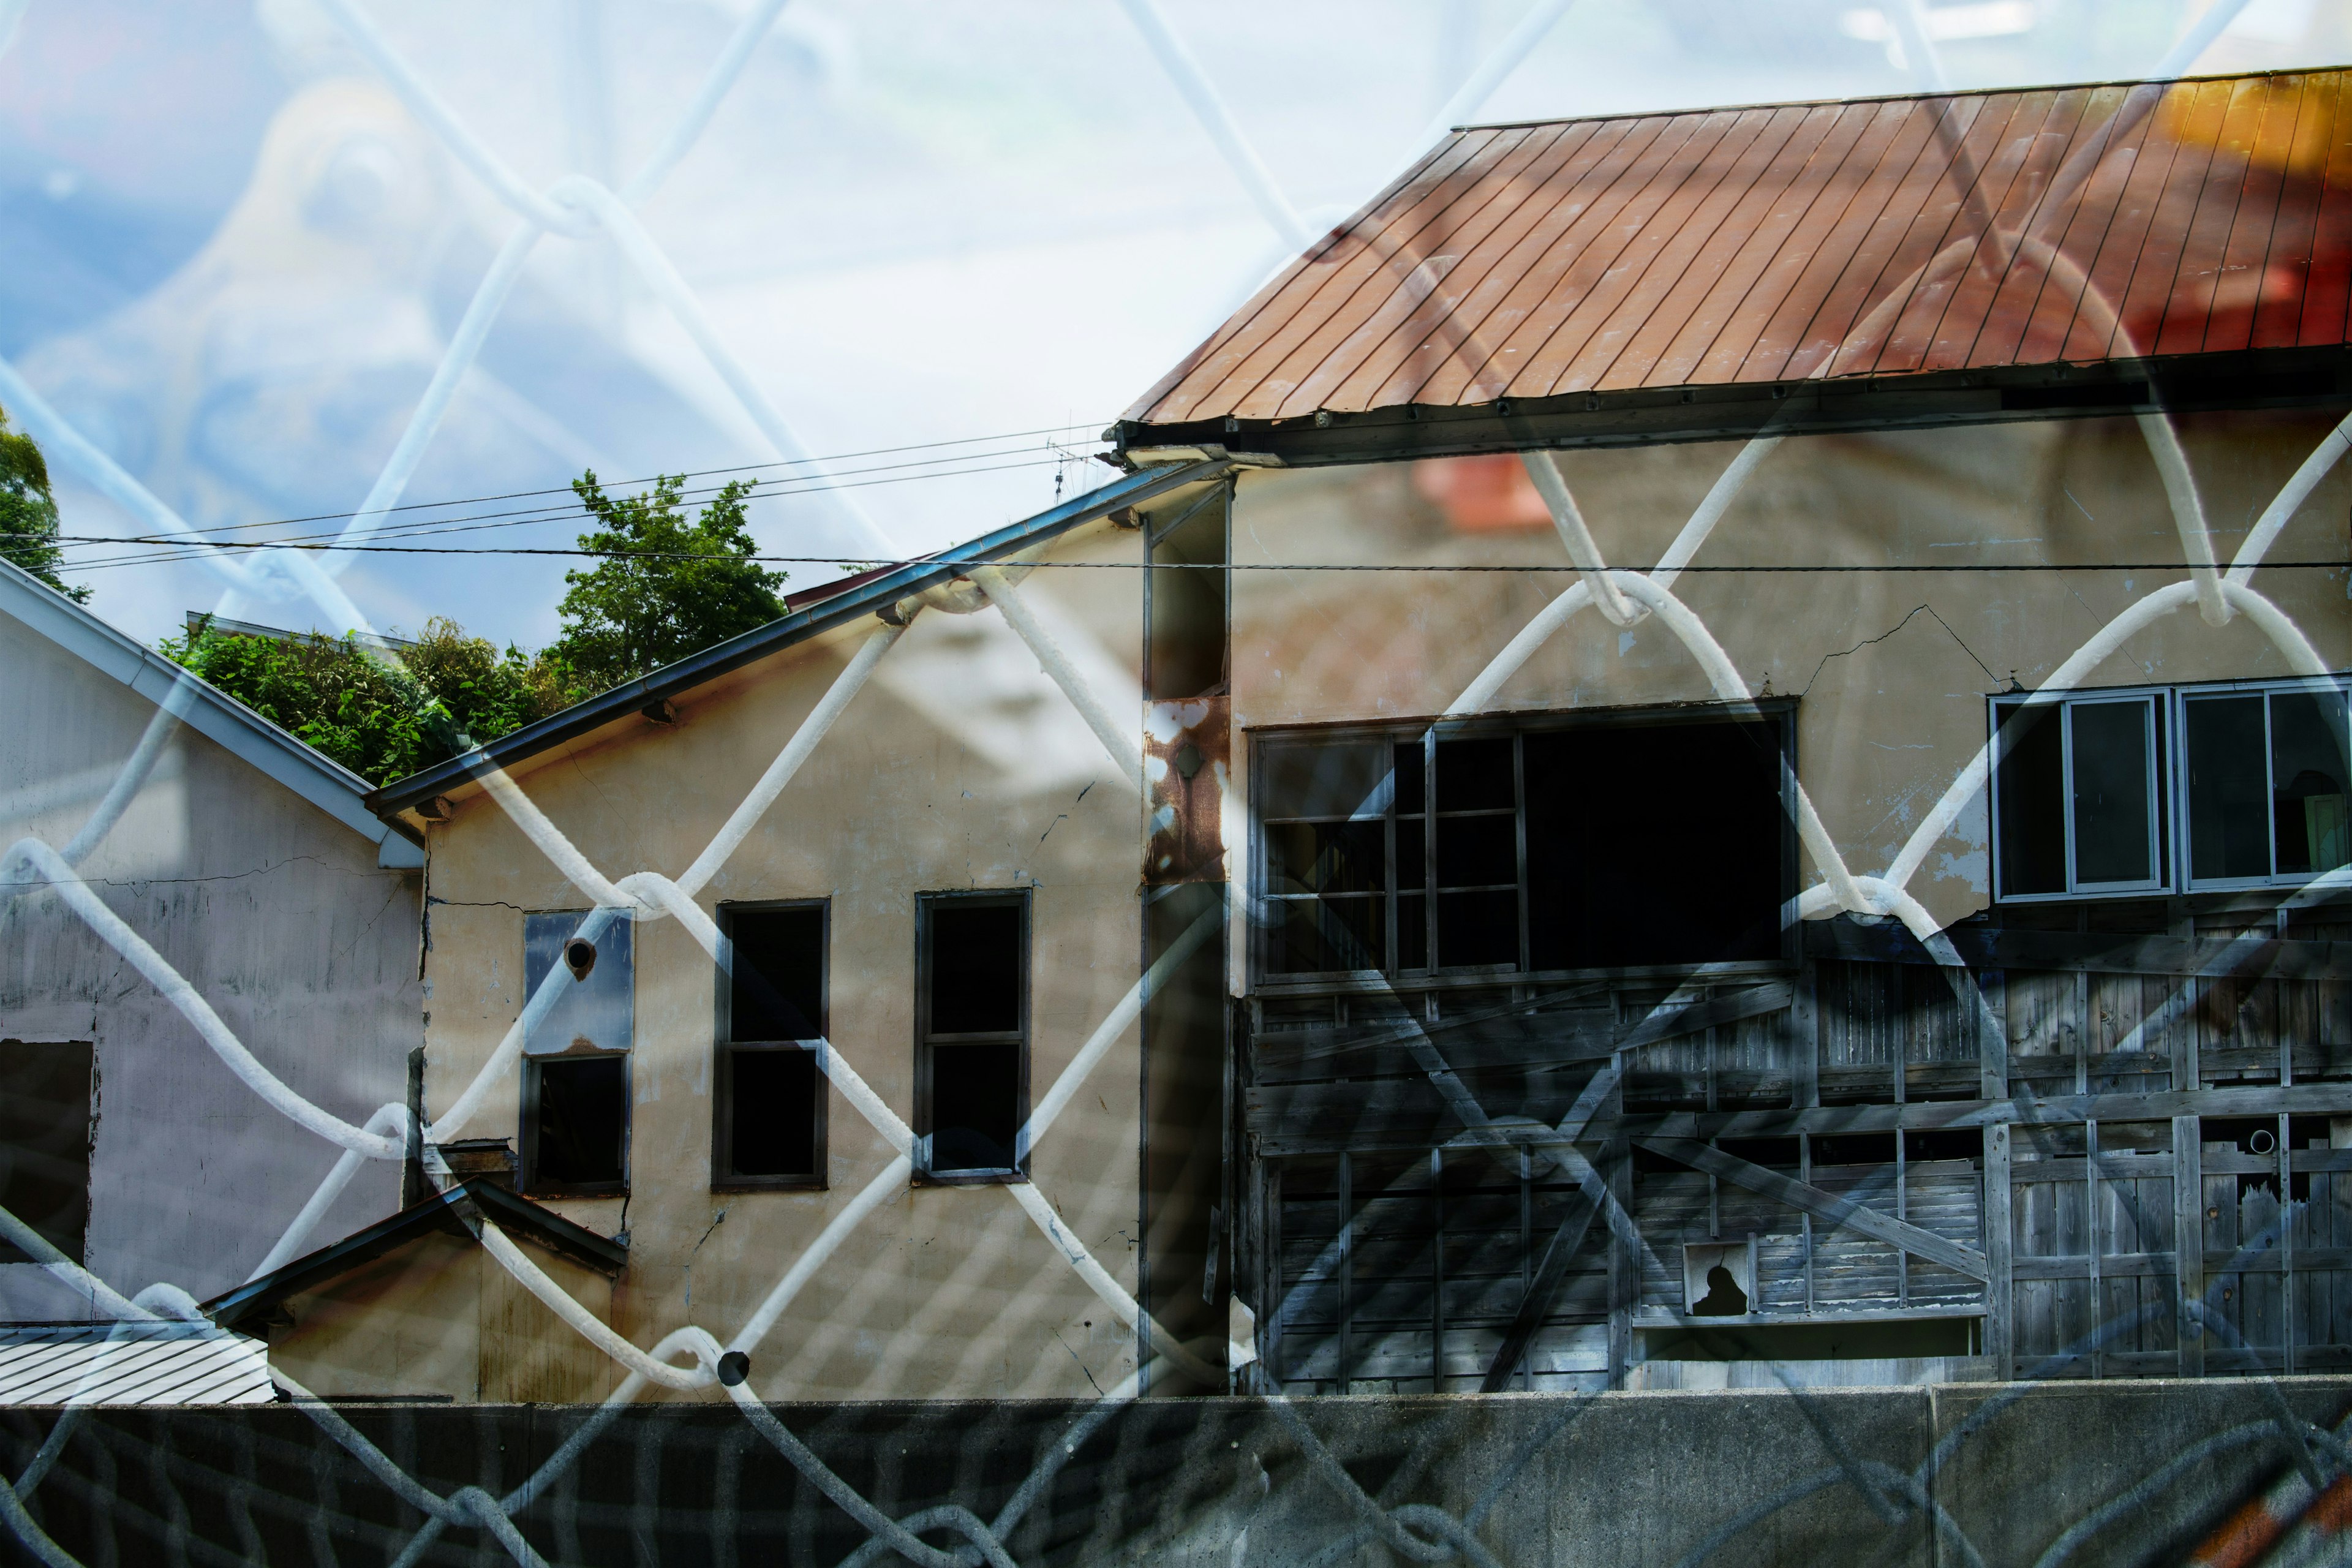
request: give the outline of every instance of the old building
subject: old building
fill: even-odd
[[[264,1071],[310,1101],[356,1123],[402,1099],[406,1060],[421,1029],[417,946],[423,857],[415,842],[367,810],[365,783],[28,575],[0,563],[0,660],[10,691],[0,751],[0,1204],[125,1295],[165,1280],[203,1297],[227,1289],[306,1241],[288,1230],[336,1163],[340,1151],[258,1096],[178,1004],[205,1007]],[[109,1316],[15,1246],[0,1243],[0,1322],[68,1322]],[[362,1169],[315,1226],[319,1240],[348,1231],[396,1205],[397,1166]],[[175,975],[192,990],[177,999],[163,987]]]
[[[441,1145],[628,1251],[601,1316],[640,1348],[692,1324],[748,1352],[765,1396],[1087,1394],[1149,1368],[1160,1390],[1690,1386],[1794,1376],[1819,1383],[2341,1366],[2352,1345],[2352,1024],[2338,939],[2347,859],[2345,411],[2351,403],[2352,76],[2330,72],[1610,118],[1463,131],[1276,279],[1115,427],[1128,479],[950,553],[842,584],[769,626],[383,792],[376,803],[428,847],[426,1102]],[[383,1388],[342,1326],[307,1336],[298,1310],[272,1353],[321,1387]],[[397,1293],[407,1322],[434,1317],[429,1279],[349,1287],[338,1325]]]

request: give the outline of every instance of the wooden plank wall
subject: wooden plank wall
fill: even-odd
[[[1959,987],[1898,933],[1837,921],[1811,930],[1801,966],[1684,982],[1571,980],[1433,993],[1253,997],[1240,1054],[1247,1269],[1267,1384],[1296,1392],[1720,1385],[1748,1374],[1687,1366],[1684,1247],[1753,1244],[1752,1300],[1738,1320],[1698,1320],[1720,1357],[1770,1356],[1822,1381],[1963,1375],[2111,1376],[2352,1367],[2352,922],[2257,913],[2173,914],[2160,931],[1960,931],[1977,966]],[[1886,1241],[1838,1222],[1843,1202],[1869,1209],[1951,1247]],[[1632,1232],[1598,1218],[1580,1180],[1619,1192]],[[1735,1158],[1700,1172],[1673,1155],[1696,1138]],[[1551,1289],[1535,1292],[1547,1247],[1577,1242]],[[2207,1303],[2210,1331],[2183,1331],[2183,1289]],[[1517,1323],[1526,1353],[1497,1365]],[[1921,1253],[1987,1268],[1990,1283]]]

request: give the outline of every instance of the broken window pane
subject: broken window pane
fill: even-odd
[[[1297,973],[1381,969],[1385,938],[1385,900],[1378,896],[1268,900],[1268,917],[1274,923],[1267,934],[1267,965],[1272,973]]]
[[[2151,702],[2143,697],[2119,701],[2079,702],[2068,704],[2072,754],[2074,879],[2077,885],[2145,884],[2154,881],[2153,795],[2154,767]]]
[[[1271,891],[1339,893],[1377,892],[1386,890],[1383,824],[1376,820],[1328,823],[1285,823],[1271,825],[1265,829]]]
[[[1515,964],[1518,962],[1518,899],[1515,890],[1445,893],[1437,896],[1438,932],[1437,963],[1445,967]]]
[[[1390,789],[1391,746],[1381,742],[1318,742],[1269,744],[1263,754],[1260,800],[1264,815],[1270,818],[1378,816],[1385,811]]]
[[[1514,815],[1441,817],[1438,824],[1436,876],[1439,888],[1458,888],[1517,883],[1518,875],[1517,819]]]
[[[1004,1032],[1020,1029],[1023,979],[1021,962],[1023,911],[1018,904],[944,900],[930,905],[929,1025],[932,1034],[946,1035]]]
[[[1773,958],[1780,952],[1780,903],[1790,895],[1790,823],[1781,802],[1780,727],[1776,723],[1717,721],[1586,726],[1528,733],[1524,740],[1530,963],[1538,970],[1673,964]],[[1708,889],[1704,900],[1688,897],[1694,886]]]
[[[730,1038],[736,1041],[811,1040],[824,1036],[824,972],[826,912],[821,904],[778,909],[727,910],[727,931],[732,946]]]
[[[2065,855],[2064,753],[2059,706],[2001,703],[1996,707],[1998,763],[1996,780],[2002,893],[2006,896],[2060,893],[2068,891]]]
[[[74,1262],[82,1262],[89,1206],[94,1047],[87,1043],[36,1043],[0,1040],[0,1205],[25,1222]],[[5,1239],[0,1239],[0,1262],[37,1262]]]
[[[1500,808],[1508,810],[1517,805],[1513,741],[1502,738],[1440,742],[1436,750],[1437,808],[1442,812]]]
[[[2253,696],[2192,700],[2185,705],[2190,875],[2200,880],[2267,877],[2271,869],[2266,829],[2268,809],[2264,752],[2263,698]]]
[[[536,1189],[618,1187],[624,1180],[628,1089],[627,1058],[616,1054],[542,1060],[530,1065],[535,1077],[535,1136],[531,1141],[530,1184]]]
[[[806,1176],[820,1173],[815,1131],[818,1096],[823,1089],[814,1051],[787,1048],[735,1049],[729,1053],[728,1110],[731,1175],[746,1177]]]
[[[930,1166],[932,1173],[1006,1170],[1014,1166],[1014,1137],[1023,1117],[1020,1090],[1021,1046],[1017,1043],[940,1045],[932,1049],[932,1117]]]
[[[2279,874],[2312,875],[2343,867],[2352,857],[2347,840],[2346,704],[2340,695],[2286,690],[2271,696],[2271,770],[2275,868]]]

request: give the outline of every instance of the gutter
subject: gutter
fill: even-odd
[[[366,797],[366,805],[387,819],[482,776],[625,718],[654,710],[674,696],[827,631],[888,610],[901,599],[957,580],[975,563],[998,560],[1057,537],[1076,528],[1186,486],[1222,478],[1240,463],[1219,451],[1151,464],[1097,489],[936,555],[852,577],[848,587],[802,609],[383,787]]]

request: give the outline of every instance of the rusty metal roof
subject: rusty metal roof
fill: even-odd
[[[1128,413],[1130,446],[1173,427],[1268,428],[1341,416],[1568,399],[1596,407],[1613,395],[1864,378],[1872,382],[2053,365],[2345,346],[2352,248],[2352,70],[2335,69],[1616,116],[1462,130],[1276,279]]]

